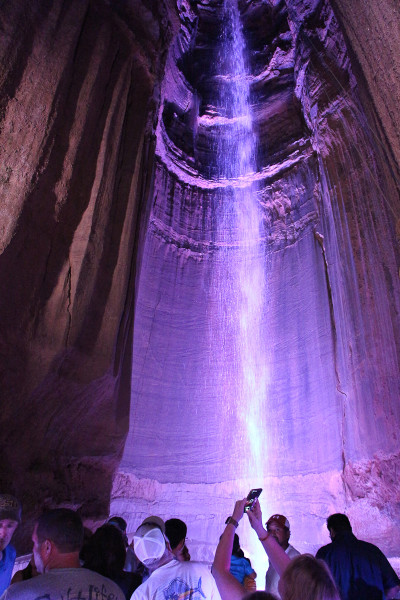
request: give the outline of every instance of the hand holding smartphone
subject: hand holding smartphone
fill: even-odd
[[[247,512],[252,510],[255,503],[257,499],[260,495],[262,491],[262,488],[255,488],[251,490],[250,491],[247,497],[247,501],[244,508],[244,512]]]

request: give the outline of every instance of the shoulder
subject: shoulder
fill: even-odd
[[[46,598],[59,597],[66,593],[69,588],[75,592],[78,597],[85,597],[87,590],[91,589],[100,596],[102,594],[110,597],[114,596],[114,600],[124,600],[124,596],[122,590],[111,580],[99,574],[84,568],[68,568],[64,569],[53,569],[47,573],[38,576],[32,579],[16,583],[9,587],[5,596],[0,600],[22,600],[40,595]]]
[[[184,563],[179,563],[183,565],[188,565],[190,569],[194,572],[198,572],[203,573],[208,577],[210,577],[213,581],[214,579],[211,573],[211,569],[210,566],[204,563],[196,561],[188,561]]]
[[[4,593],[0,598],[0,600],[8,600],[19,599],[21,600],[26,596],[24,595],[30,591],[29,581],[20,581],[22,582],[17,582],[11,585],[6,589]]]
[[[190,560],[192,561],[179,562],[181,561],[175,561],[170,564],[169,574],[174,575],[191,578],[201,577],[205,580],[215,581],[213,576],[212,576],[210,567],[206,564],[201,562]]]
[[[118,598],[122,598],[124,597],[120,587],[116,583],[110,579],[100,574],[84,568],[78,568],[77,571],[80,572],[80,576],[83,580],[98,586],[103,586],[107,589],[109,594],[112,593]]]
[[[131,597],[131,600],[140,600],[145,598],[149,598],[151,597],[149,593],[148,592],[148,581],[150,580],[146,580],[146,581],[136,588]]]
[[[379,568],[383,578],[386,590],[387,589],[399,584],[399,579],[395,571],[384,553],[375,545],[366,541],[358,540],[358,545],[360,549],[362,549],[361,555],[364,561],[368,561],[369,564],[374,564]]]
[[[3,553],[5,557],[5,562],[8,563],[14,563],[16,556],[16,551],[14,547],[10,544],[9,543],[3,551]]]
[[[333,548],[333,547],[332,543],[330,543],[326,545],[321,547],[317,552],[316,554],[316,558],[320,558],[322,559],[329,555]]]
[[[286,551],[286,552],[289,557],[293,558],[296,556],[300,555],[300,552],[290,544],[289,545]]]
[[[366,551],[370,552],[371,554],[375,554],[379,556],[381,555],[384,556],[383,552],[375,545],[369,542],[357,539],[357,545],[361,548],[362,548]]]
[[[387,566],[392,569],[391,565],[383,552],[375,545],[371,543],[364,541],[358,540],[359,547],[363,549],[364,553],[368,555],[370,558],[378,563],[382,566],[386,567]]]

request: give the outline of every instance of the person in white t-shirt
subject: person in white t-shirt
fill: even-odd
[[[205,564],[194,561],[182,562],[176,559],[171,550],[169,541],[165,538],[165,523],[158,517],[152,516],[144,520],[134,535],[134,549],[137,557],[150,571],[150,577],[136,589],[130,600],[175,600],[179,598],[189,598],[193,600],[220,600],[220,596],[214,579],[209,569]]]
[[[268,520],[266,524],[267,531],[271,534],[290,558],[297,556],[301,553],[289,543],[290,535],[290,525],[288,520],[284,515],[274,514]],[[266,574],[266,591],[273,594],[279,598],[281,597],[278,590],[278,586],[280,577],[274,567],[270,564]]]

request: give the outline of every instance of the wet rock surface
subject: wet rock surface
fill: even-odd
[[[218,113],[218,98],[226,84],[216,72],[221,1],[86,2],[72,3],[59,1],[37,3],[7,2],[1,6],[0,135],[0,270],[2,486],[22,497],[28,521],[21,536],[29,539],[30,520],[44,505],[72,505],[91,518],[106,515],[111,494],[113,512],[123,512],[132,532],[143,515],[180,516],[195,524],[192,535],[195,552],[211,554],[233,499],[258,483],[265,488],[265,512],[284,512],[296,525],[292,542],[303,551],[326,542],[323,522],[329,512],[345,510],[363,535],[393,555],[398,547],[398,498],[393,485],[398,460],[400,300],[398,265],[399,190],[398,99],[400,87],[396,25],[389,0],[379,4],[380,18],[367,0],[302,1],[239,2],[247,48],[253,124],[258,143],[256,172],[232,183],[216,179],[216,142],[232,115]],[[266,461],[255,466],[244,452],[243,414],[216,394],[223,374],[228,398],[235,375],[234,362],[226,364],[229,348],[222,351],[211,331],[218,320],[215,275],[220,253],[215,234],[215,217],[222,190],[230,185],[250,186],[256,180],[262,213],[269,295],[260,329],[268,343],[269,392],[258,426]]]

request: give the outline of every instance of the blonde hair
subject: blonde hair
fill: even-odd
[[[340,596],[328,566],[321,560],[317,559],[310,554],[304,554],[294,558],[286,569],[281,578],[282,592],[281,591],[283,600],[340,600]]]

